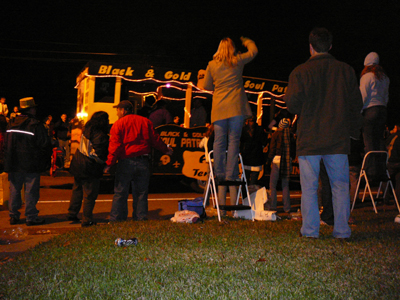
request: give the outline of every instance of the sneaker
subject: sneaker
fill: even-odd
[[[15,217],[11,217],[10,220],[10,225],[14,225],[18,224],[20,220],[19,219]]]
[[[45,223],[45,219],[37,218],[31,221],[27,221],[26,224],[28,226],[30,226],[41,225]]]

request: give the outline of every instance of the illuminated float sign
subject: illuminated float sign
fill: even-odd
[[[246,91],[256,92],[269,91],[277,95],[285,94],[286,92],[287,86],[287,82],[281,81],[273,80],[258,78],[243,76],[243,84]]]
[[[199,147],[200,143],[204,136],[208,127],[185,128],[175,125],[163,125],[156,128],[156,129],[164,143],[169,144],[173,149],[173,153],[171,156],[165,155],[158,151],[153,151],[153,174],[182,174],[188,177],[203,180],[207,180],[208,167],[208,163],[206,162],[204,149]]]
[[[165,68],[155,67],[148,65],[133,64],[107,63],[96,62],[92,62],[88,64],[88,75],[101,76],[120,76],[126,79],[140,80],[141,79],[154,79],[164,81],[168,81],[173,80],[185,82],[196,81],[197,79],[197,73],[190,70],[186,70],[171,68]]]

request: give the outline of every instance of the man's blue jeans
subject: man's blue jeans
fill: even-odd
[[[31,173],[11,172],[8,174],[10,183],[10,191],[9,212],[9,216],[14,218],[19,219],[21,214],[19,211],[22,205],[21,192],[24,184],[25,186],[25,214],[27,222],[34,221],[37,217],[39,212],[36,207],[36,205],[39,199],[40,191],[40,173]]]
[[[349,171],[348,156],[344,154],[335,154],[333,155],[325,155],[299,156],[300,176],[302,192],[301,205],[301,212],[303,221],[301,231],[301,235],[309,237],[319,237],[319,233],[320,219],[318,203],[318,180],[320,168],[320,160],[323,159],[330,181],[332,192],[332,197],[334,216],[334,227],[332,235],[336,238],[348,238],[351,234],[351,230],[348,223],[350,212],[349,177]]]
[[[214,166],[216,177],[220,180],[234,180],[238,179],[239,172],[238,163],[239,147],[243,124],[245,117],[243,116],[237,116],[225,119],[214,122],[214,126],[215,136],[213,148],[214,152]],[[225,199],[227,187],[222,185],[219,189],[219,197],[220,204],[225,204]],[[231,201],[233,205],[237,198],[231,194]],[[236,187],[230,187],[231,193],[235,194]]]
[[[128,212],[128,206],[127,202],[129,194],[129,189],[132,185],[133,209],[132,219],[137,220],[142,220],[147,217],[148,209],[148,189],[150,176],[149,161],[147,157],[133,157],[119,160],[115,176],[114,193],[113,201],[110,216],[110,221],[123,221],[127,220]]]

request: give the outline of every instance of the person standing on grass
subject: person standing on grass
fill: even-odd
[[[132,220],[147,220],[148,208],[148,190],[150,175],[150,167],[149,156],[152,147],[168,155],[172,155],[173,150],[164,143],[154,129],[153,124],[148,118],[133,114],[133,104],[129,101],[125,100],[116,105],[118,119],[112,126],[110,134],[109,152],[106,166],[104,172],[109,173],[110,167],[114,165],[118,162],[115,177],[114,194],[110,216],[110,222],[121,221],[127,220],[128,212],[128,207],[127,202],[129,194],[129,189],[132,185],[133,209]]]
[[[25,207],[26,225],[28,226],[45,224],[45,220],[38,217],[38,212],[36,205],[39,199],[40,185],[40,173],[49,170],[51,162],[51,142],[47,132],[42,122],[36,119],[36,105],[33,97],[20,99],[20,108],[21,114],[17,116],[10,124],[6,132],[5,147],[5,170],[8,174],[10,183],[10,198],[9,207],[10,225],[14,225],[20,223],[20,214],[19,210],[22,206],[21,191],[24,186],[25,191]]]
[[[282,187],[282,197],[284,212],[289,213],[291,208],[290,199],[289,183],[292,166],[292,161],[296,156],[294,144],[294,137],[290,130],[291,120],[287,118],[282,118],[279,123],[278,128],[273,134],[271,138],[270,148],[267,165],[271,165],[270,183],[271,199],[266,204],[268,210],[277,210],[277,186],[279,178],[281,179]]]
[[[72,194],[68,211],[68,220],[73,221],[79,221],[78,216],[83,200],[83,217],[81,226],[86,227],[96,225],[93,219],[93,209],[99,192],[100,184],[100,178],[102,177],[108,153],[109,137],[108,138],[109,121],[109,117],[107,113],[103,111],[99,111],[94,113],[91,118],[84,127],[80,140],[79,146],[75,153],[71,163],[69,171],[74,177],[74,182],[72,190]]]
[[[244,88],[242,78],[244,66],[255,58],[258,52],[256,45],[251,39],[241,37],[242,44],[249,50],[245,53],[237,53],[234,42],[229,38],[224,38],[220,43],[217,51],[207,66],[204,82],[204,89],[214,91],[213,95],[211,117],[211,121],[214,125],[215,136],[214,145],[214,163],[216,178],[220,181],[233,181],[238,179],[239,172],[238,165],[239,146],[243,126],[245,119],[252,116],[252,114]],[[225,205],[226,200],[227,186],[220,186],[218,189],[218,200],[220,205]],[[230,186],[231,203],[236,204],[236,186]]]
[[[360,85],[360,89],[364,105],[363,104],[362,113],[364,117],[363,131],[363,135],[365,147],[365,152],[374,151],[385,150],[384,141],[384,135],[387,116],[387,105],[389,98],[389,88],[390,80],[383,68],[379,64],[379,55],[375,52],[371,52],[366,57],[364,63],[364,68],[361,74]]]
[[[326,28],[314,28],[309,35],[309,46],[311,57],[308,61],[294,69],[290,75],[285,99],[289,112],[298,115],[297,138],[297,153],[299,160],[301,186],[302,190],[301,209],[303,222],[300,232],[302,236],[319,238],[320,219],[317,193],[321,159],[323,160],[332,186],[332,195],[334,215],[333,237],[338,238],[350,238],[351,230],[348,224],[350,214],[349,169],[348,155],[350,151],[350,138],[359,138],[362,122],[362,117],[360,113],[363,104],[354,69],[348,65],[337,60],[327,52],[332,48],[332,35]]]

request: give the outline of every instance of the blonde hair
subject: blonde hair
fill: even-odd
[[[227,65],[227,66],[232,67],[236,66],[238,62],[238,59],[236,55],[236,50],[234,42],[229,38],[224,38],[220,43],[217,51],[214,55],[213,58],[215,61],[222,62]]]

